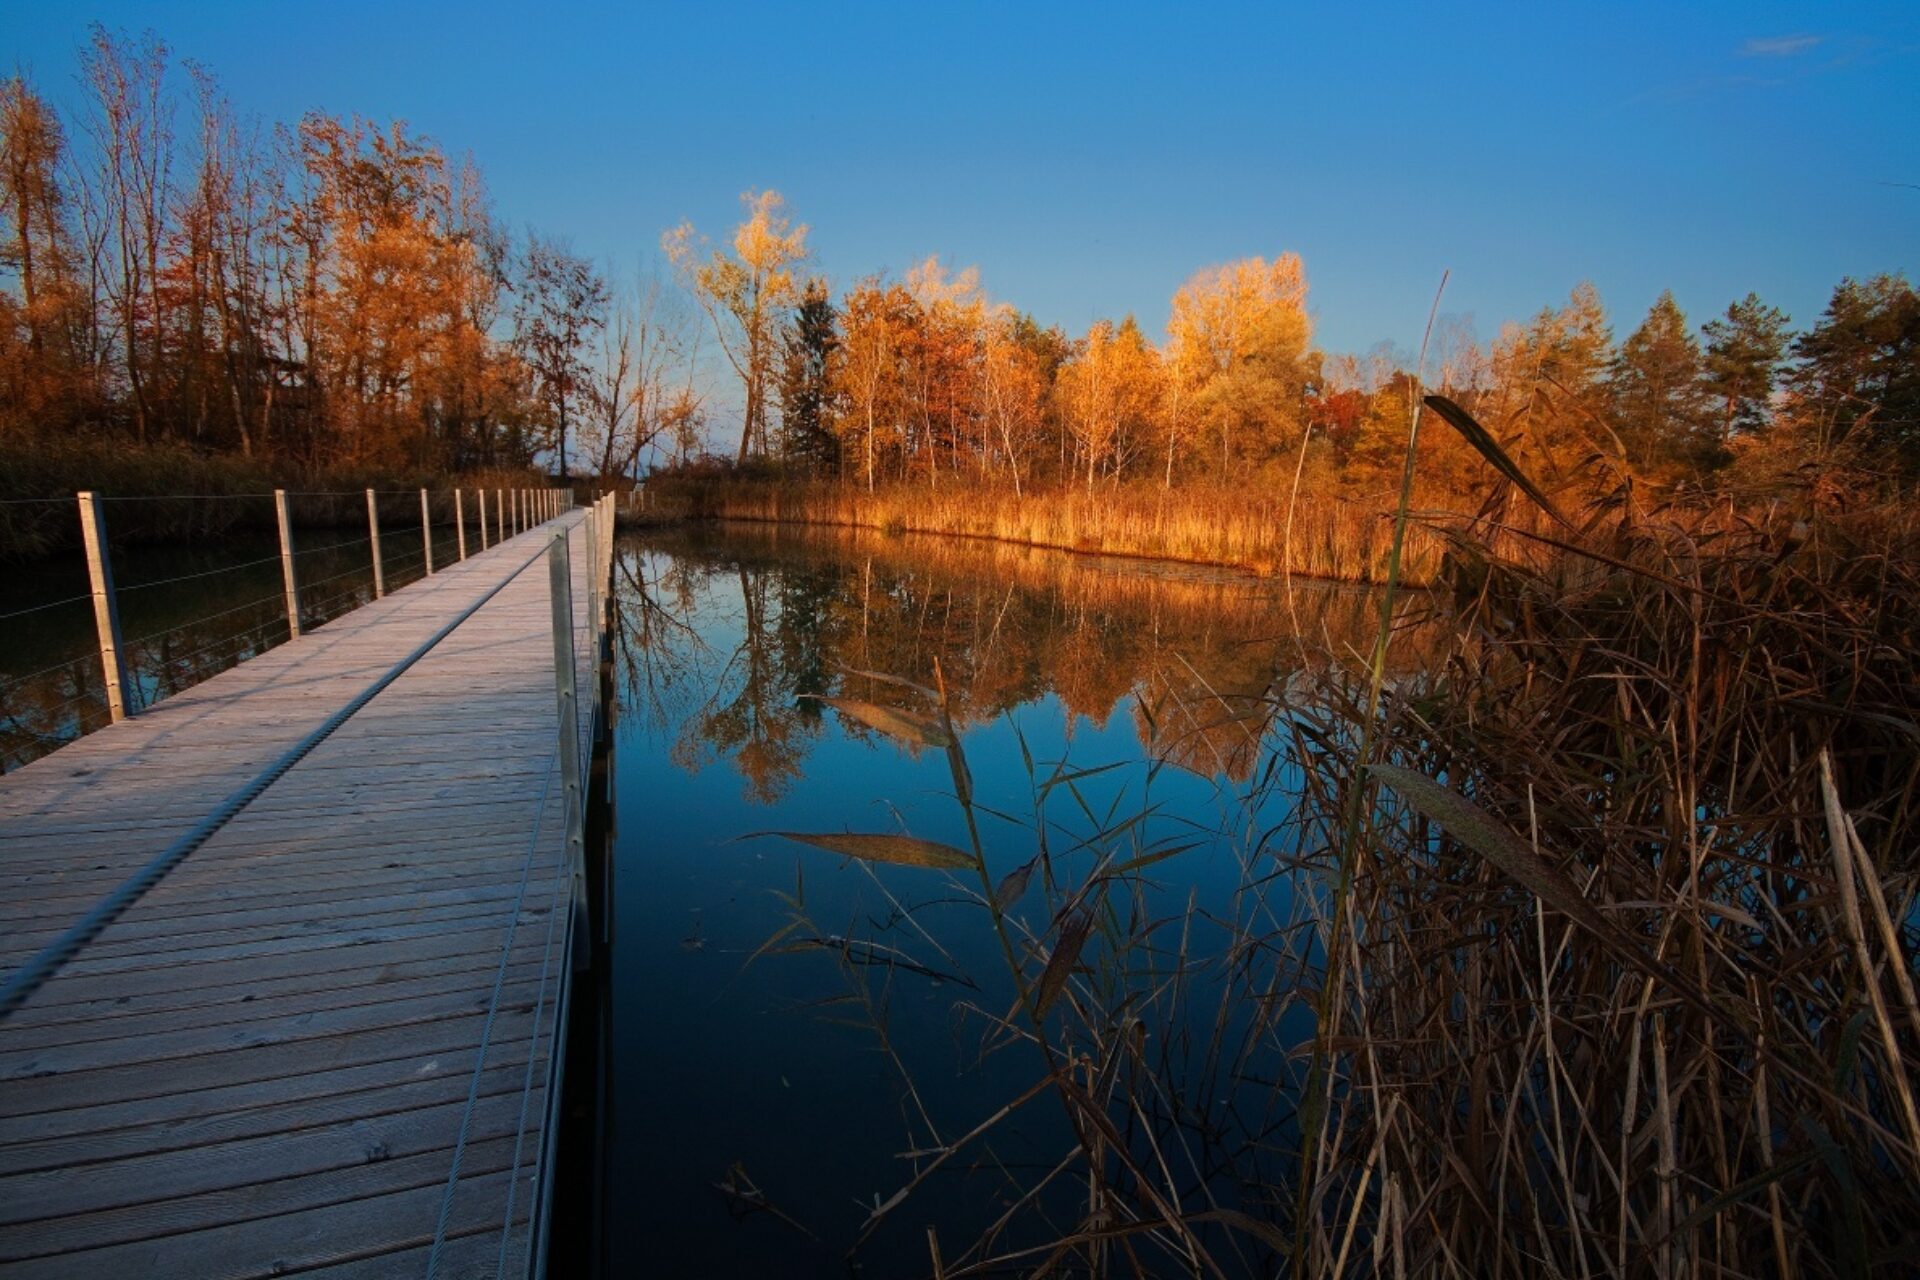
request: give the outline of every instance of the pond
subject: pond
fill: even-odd
[[[1298,786],[1267,748],[1287,692],[1313,652],[1366,647],[1377,624],[1377,598],[1357,589],[984,543],[734,524],[674,529],[623,540],[618,559],[610,1067],[606,1086],[604,1187],[609,1274],[929,1275],[935,1246],[949,1268],[1058,1241],[1090,1219],[1089,1200],[1135,1180],[1145,1162],[1185,1199],[1270,1221],[1292,1151],[1286,1065],[1263,1047],[1310,1027],[1309,1010],[1244,997],[1254,966],[1230,962],[1237,947],[1294,921],[1293,889],[1259,857],[1293,838],[1286,818]],[[1263,1274],[1273,1262],[1247,1234],[1209,1239],[1227,1274]],[[1063,1088],[1096,1098],[1121,1131],[1090,1134],[1064,1103]],[[1168,1266],[1167,1242],[1121,1236],[1115,1247]],[[1072,1154],[1089,1142],[1104,1151],[1098,1180]],[[854,846],[846,833],[938,842]],[[943,747],[942,688],[958,751]]]

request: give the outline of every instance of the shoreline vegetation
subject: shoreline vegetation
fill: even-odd
[[[1390,516],[1319,498],[1260,495],[1239,489],[1207,489],[1037,492],[1020,495],[962,482],[937,492],[901,484],[871,491],[823,482],[800,484],[755,481],[710,483],[661,480],[649,485],[643,509],[629,501],[620,512],[635,523],[713,519],[945,536],[1081,553],[1243,569],[1265,578],[1291,574],[1330,581],[1372,585],[1384,582],[1392,532]],[[1402,575],[1409,585],[1429,585],[1437,573],[1440,542],[1423,531],[1415,535]]]

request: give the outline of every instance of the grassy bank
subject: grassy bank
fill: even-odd
[[[1274,576],[1282,572],[1354,582],[1382,582],[1391,541],[1391,522],[1378,506],[1321,493],[1302,492],[1290,505],[1289,495],[1248,489],[1144,488],[1050,491],[1017,496],[1001,488],[900,486],[873,491],[834,484],[794,484],[735,479],[666,479],[654,481],[649,496],[655,514],[852,527],[992,539],[1014,544],[1239,567]],[[1439,541],[1418,531],[1408,552],[1406,579],[1416,585],[1432,581],[1438,570]]]
[[[550,481],[527,472],[471,472],[456,477],[421,471],[390,472],[350,467],[317,469],[232,455],[205,455],[181,447],[135,445],[81,438],[60,442],[0,443],[0,562],[25,560],[76,548],[80,537],[73,494],[87,489],[118,500],[110,513],[110,535],[115,543],[194,542],[238,531],[271,531],[275,526],[271,494],[276,487],[307,494],[295,512],[296,523],[324,525],[365,520],[364,489],[409,491],[420,488],[545,486]]]

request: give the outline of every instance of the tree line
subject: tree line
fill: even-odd
[[[702,459],[710,413],[696,369],[701,339],[671,282],[645,277],[625,288],[554,236],[510,233],[493,213],[480,170],[405,128],[315,113],[271,128],[240,119],[206,68],[177,62],[158,39],[117,36],[96,25],[79,59],[83,103],[69,123],[21,73],[0,86],[0,443],[90,434],[324,466],[444,471],[536,465],[608,476]],[[1592,286],[1481,343],[1467,320],[1443,316],[1423,370],[1403,351],[1334,354],[1316,346],[1302,259],[1252,257],[1198,271],[1172,295],[1166,331],[1155,341],[1131,315],[1071,335],[985,293],[975,270],[953,271],[931,258],[896,277],[870,275],[837,292],[809,267],[806,234],[772,191],[746,194],[744,219],[718,248],[683,223],[661,245],[740,388],[738,438],[729,461],[858,485],[985,483],[1022,495],[1038,487],[1219,485],[1298,475],[1320,488],[1365,487],[1398,472],[1417,384],[1463,403],[1534,473],[1553,478],[1597,458],[1633,475],[1680,481],[1837,460],[1902,478],[1920,469],[1920,298],[1901,274],[1841,282],[1821,317],[1797,333],[1786,315],[1751,293],[1696,330],[1667,293],[1621,341]],[[1420,483],[1430,494],[1472,491],[1478,459],[1451,433],[1427,432],[1420,449]]]
[[[494,215],[480,170],[395,122],[387,125],[311,112],[295,123],[266,126],[240,118],[205,67],[176,61],[159,39],[122,37],[96,25],[79,59],[82,106],[67,121],[22,73],[0,83],[0,441],[31,442],[85,432],[307,465],[440,471],[547,464],[615,474],[633,468],[653,435],[686,429],[699,408],[654,290],[616,299],[602,273],[553,236],[511,234]]]
[[[1591,284],[1482,345],[1462,318],[1441,319],[1423,376],[1409,356],[1384,347],[1357,357],[1315,347],[1304,266],[1298,256],[1253,257],[1199,271],[1175,291],[1163,340],[1151,341],[1134,317],[1098,321],[1077,337],[985,295],[975,270],[951,272],[931,257],[896,279],[868,276],[835,297],[824,279],[804,274],[806,227],[792,225],[776,192],[744,196],[746,216],[726,248],[705,247],[687,225],[668,233],[663,245],[708,316],[742,386],[746,408],[734,463],[767,458],[787,474],[834,476],[851,483],[1000,484],[1020,493],[1042,485],[1233,483],[1269,470],[1362,485],[1400,472],[1415,384],[1447,394],[1479,417],[1524,464],[1552,477],[1599,457],[1626,474],[1672,481],[1709,479],[1744,459],[1749,469],[1817,457],[1909,476],[1920,464],[1920,298],[1901,274],[1843,281],[1814,325],[1796,334],[1786,314],[1750,293],[1695,331],[1668,291],[1621,342]],[[1418,471],[1428,491],[1471,492],[1479,459],[1450,432],[1425,436]]]

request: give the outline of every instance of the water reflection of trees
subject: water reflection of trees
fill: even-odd
[[[1110,560],[1000,545],[783,528],[665,530],[628,545],[619,564],[619,668],[627,710],[674,737],[672,759],[690,769],[723,756],[741,773],[750,799],[772,803],[799,775],[821,725],[820,705],[803,695],[837,692],[884,704],[904,703],[902,689],[858,674],[878,671],[931,685],[939,663],[961,723],[979,724],[1049,694],[1099,728],[1126,714],[1144,748],[1198,773],[1244,782],[1288,682],[1305,665],[1364,650],[1378,619],[1376,596],[1347,587],[1295,581],[1290,606],[1282,584],[1227,572]]]
[[[282,572],[275,543],[235,541],[210,549],[143,548],[133,556],[134,570],[118,590],[130,708],[138,712],[288,640]],[[0,634],[0,772],[8,772],[110,722],[91,600],[83,599],[42,612]],[[302,622],[309,631],[374,599],[372,572],[363,538],[335,544],[317,540],[300,554]],[[402,531],[388,538],[383,563],[389,593],[423,577],[424,559],[418,536]]]

